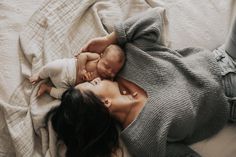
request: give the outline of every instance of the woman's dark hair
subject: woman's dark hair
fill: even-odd
[[[61,103],[58,107],[54,108],[48,112],[45,118],[46,125],[50,117],[53,128],[57,134],[58,139],[63,141],[67,147],[66,156],[69,157],[110,157],[119,147],[119,132],[117,126],[119,124],[117,120],[113,117],[111,115],[108,109],[100,99],[91,92],[87,91],[82,93],[79,89],[71,88],[64,92],[62,96]]]

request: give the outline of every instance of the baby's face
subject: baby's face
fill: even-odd
[[[122,67],[124,63],[122,60],[122,62],[116,57],[118,56],[113,54],[115,53],[111,53],[107,52],[109,53],[107,54],[100,59],[97,65],[97,70],[98,74],[101,78],[108,79],[113,79],[120,70]]]

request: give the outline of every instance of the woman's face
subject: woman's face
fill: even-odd
[[[97,79],[94,80],[90,82],[85,82],[80,84],[75,87],[78,88],[82,91],[86,91],[87,90],[91,91],[96,95],[101,98],[115,98],[121,96],[122,96],[117,82],[115,82],[108,80],[101,80],[97,78]]]
[[[85,91],[91,91],[97,96],[101,98],[101,99],[108,108],[111,105],[113,105],[113,110],[115,106],[126,105],[134,102],[134,99],[131,94],[122,94],[119,86],[117,82],[115,82],[108,80],[103,80],[97,79],[99,80],[94,79],[93,81],[89,82],[82,83],[77,85],[76,88],[79,88],[82,92]]]

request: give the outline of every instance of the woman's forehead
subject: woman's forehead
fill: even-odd
[[[91,85],[91,83],[89,82],[83,82],[85,83],[81,83],[76,86],[76,88],[79,88],[77,89],[83,90],[88,89]]]
[[[98,88],[96,87],[101,87],[98,89],[105,89],[105,88],[110,86],[113,85],[114,82],[110,80],[100,80],[102,81],[98,81],[100,82],[96,84],[92,84],[91,82],[86,82],[78,84],[76,87],[77,88],[81,90],[90,90],[94,91],[94,90]]]

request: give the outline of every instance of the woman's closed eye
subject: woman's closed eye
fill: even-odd
[[[90,82],[92,85],[96,85],[100,83],[101,82],[101,78],[99,77],[97,78],[96,78]]]

